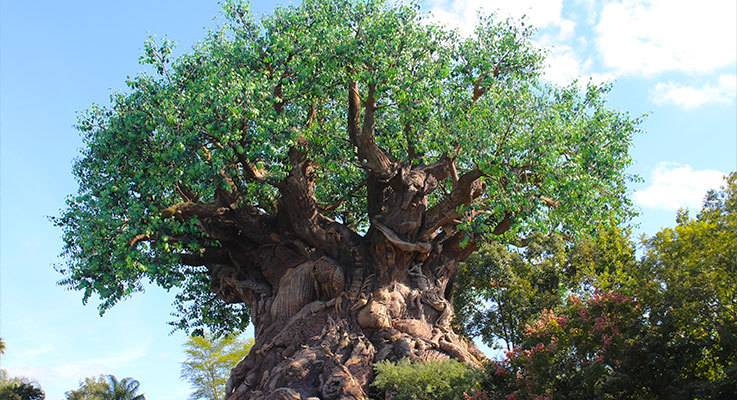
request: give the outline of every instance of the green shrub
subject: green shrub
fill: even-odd
[[[378,399],[406,400],[462,400],[465,393],[472,393],[474,388],[479,388],[480,372],[473,368],[454,360],[423,362],[412,362],[407,359],[403,359],[396,364],[386,361],[373,364],[377,374],[372,386],[378,389]]]

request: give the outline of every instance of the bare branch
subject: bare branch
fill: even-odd
[[[552,208],[556,208],[559,206],[560,202],[560,200],[554,200],[548,197],[544,196],[539,196],[539,199],[546,203],[546,205]]]
[[[196,202],[199,201],[199,196],[193,191],[183,183],[178,183],[174,185],[180,196],[184,201]]]

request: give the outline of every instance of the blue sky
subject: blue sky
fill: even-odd
[[[169,320],[173,295],[153,287],[116,306],[101,319],[93,302],[82,307],[80,293],[66,291],[55,284],[59,277],[51,265],[59,262],[60,234],[46,219],[63,207],[64,198],[77,188],[70,169],[82,142],[73,127],[77,113],[96,103],[107,104],[110,93],[124,90],[124,79],[142,70],[137,60],[149,35],[176,40],[183,52],[204,36],[205,27],[216,25],[220,6],[214,1],[183,2],[170,0],[111,2],[88,1],[0,1],[0,335],[9,346],[0,366],[11,374],[38,379],[50,400],[61,400],[65,391],[76,388],[81,378],[106,373],[140,379],[142,391],[152,400],[184,399],[191,390],[179,377],[184,334],[170,334]],[[517,18],[524,14],[540,31],[535,40],[549,51],[546,79],[563,85],[575,78],[615,81],[610,106],[637,115],[648,114],[632,149],[634,163],[629,172],[640,175],[645,182],[631,186],[631,195],[640,210],[638,233],[652,234],[662,227],[672,226],[678,207],[697,209],[707,188],[719,186],[721,175],[737,169],[737,5],[733,0],[693,1],[507,0],[499,1],[460,0],[426,2],[434,18],[464,31],[473,24],[478,8]],[[272,2],[253,2],[254,10],[263,14],[273,8]]]

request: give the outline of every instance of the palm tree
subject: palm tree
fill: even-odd
[[[114,375],[107,375],[107,377],[109,388],[108,392],[104,394],[105,400],[145,400],[144,394],[137,394],[140,384],[138,380],[128,377],[118,380]]]

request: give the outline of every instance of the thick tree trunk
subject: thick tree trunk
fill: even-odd
[[[423,268],[423,262],[404,270],[379,268],[369,271],[363,268],[354,269],[349,277],[341,265],[325,256],[317,260],[299,263],[286,271],[280,280],[277,291],[270,296],[265,293],[251,304],[256,330],[256,341],[249,355],[233,369],[227,386],[228,400],[255,399],[367,399],[373,375],[372,363],[384,360],[395,361],[405,357],[415,360],[439,360],[452,358],[474,365],[480,365],[484,357],[473,344],[453,333],[450,324],[454,313],[445,294],[449,276],[441,273],[455,270],[446,266],[429,271]],[[385,256],[394,256],[395,248],[385,241],[378,246]]]
[[[371,226],[363,236],[320,214],[315,198],[312,166],[302,153],[296,150],[291,153],[294,168],[279,186],[281,194],[278,215],[261,223],[241,223],[238,237],[248,237],[247,244],[223,241],[231,260],[228,266],[210,267],[213,290],[228,302],[244,302],[249,305],[257,339],[249,355],[233,369],[226,392],[228,400],[257,399],[367,399],[373,375],[373,363],[384,360],[395,361],[405,357],[415,360],[439,360],[450,358],[479,366],[484,357],[473,344],[455,334],[451,327],[453,312],[450,298],[457,265],[476,248],[472,233],[456,230],[459,221],[473,216],[459,214],[458,206],[472,203],[479,190],[479,170],[470,170],[458,178],[449,159],[430,166],[393,164],[382,167],[387,157],[366,157],[373,171],[389,171],[385,175],[373,174],[366,181]],[[438,180],[453,175],[452,191],[445,199],[428,208],[428,196],[438,185]],[[252,211],[248,215],[241,213],[241,222],[258,213]],[[267,238],[267,243],[254,246],[249,244]]]

